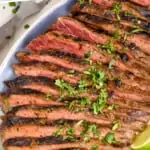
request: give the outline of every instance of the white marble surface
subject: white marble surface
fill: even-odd
[[[52,6],[60,1],[61,0],[49,0],[49,3],[46,5],[44,7],[40,12],[24,20],[21,24],[17,29],[16,33],[14,35],[11,39],[11,40],[8,41],[3,48],[0,49],[0,65],[6,56],[8,52],[14,43],[20,38],[23,33],[27,31],[27,29],[24,29],[24,25],[26,24],[30,24],[28,25],[32,26],[32,23],[40,16],[46,11],[52,7],[54,7]],[[4,18],[6,19],[2,20],[1,19],[0,17],[1,22],[0,20],[0,22],[1,24],[8,21],[9,18],[10,20],[11,15],[7,14],[5,14],[8,19]],[[36,0],[39,2],[42,0]],[[9,9],[6,11],[10,11]],[[0,6],[2,7],[1,4]]]

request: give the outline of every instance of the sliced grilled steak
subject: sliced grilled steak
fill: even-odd
[[[95,60],[96,61],[98,60],[105,63],[108,62],[108,58],[105,57],[104,54],[98,53],[98,51],[95,45],[88,44],[87,42],[79,43],[76,42],[71,39],[66,39],[63,37],[61,37],[57,34],[56,36],[56,32],[48,32],[47,34],[39,36],[39,37],[31,42],[27,47],[27,49],[35,51],[46,51],[50,49],[52,50],[56,49],[60,51],[61,52],[63,52],[78,55],[76,56],[84,58],[85,54],[87,54],[90,50],[93,51],[93,56],[92,54],[91,59]],[[40,46],[39,46],[35,43],[40,43]],[[40,42],[40,41],[44,41],[45,42]]]
[[[101,9],[104,8],[103,5],[105,2],[105,7],[109,8],[106,10],[112,9],[115,5],[120,4],[121,8],[120,14],[121,13],[130,12],[130,15],[135,16],[143,20],[147,21],[145,17],[143,16],[142,15],[138,10],[138,8],[137,10],[135,5],[134,7],[131,3],[123,1],[121,2],[115,1],[117,0],[108,1],[102,0],[102,2],[95,0],[96,1],[92,1],[99,5]]]
[[[129,28],[129,29],[125,27],[123,27],[120,25],[115,24],[115,22],[107,22],[109,21],[105,22],[100,18],[99,17],[88,14],[83,14],[76,16],[76,18],[86,23],[90,24],[90,26],[97,29],[101,29],[105,31],[114,36],[117,30],[118,32],[118,36],[117,38],[122,40],[124,40],[120,38],[124,38],[124,35],[128,33],[127,32],[131,33],[135,30]],[[126,37],[128,38],[125,40],[126,44],[127,42],[130,46],[132,42],[133,43],[138,47],[144,51],[145,53],[149,54],[149,48],[150,42],[149,42],[150,40],[146,40],[149,39],[150,39],[147,35],[132,34]],[[140,51],[138,53],[139,57],[149,57],[147,56],[143,53]],[[136,57],[138,57],[136,52],[136,54],[133,55]],[[130,52],[135,52],[133,51],[132,51]]]
[[[74,40],[68,39],[64,39],[64,37],[59,37],[55,35],[53,34],[55,33],[48,33],[45,35],[42,36],[44,37],[37,37],[37,39],[33,40],[27,47],[28,49],[40,51],[47,50],[50,48],[58,49],[57,48],[61,51],[75,53],[77,56],[84,57],[85,53],[86,54],[91,50],[93,52],[91,58],[91,59],[95,61],[99,61],[103,63],[107,63],[112,60],[110,59],[114,56],[112,55],[107,55],[111,57],[105,57],[106,53],[102,52],[102,50],[99,50],[100,49],[96,48],[96,45],[92,45],[87,43],[79,43],[72,41]],[[129,71],[134,72],[134,74],[143,78],[149,79],[149,74],[143,70],[139,71],[137,68],[133,68],[132,66],[129,67],[124,64],[119,60],[116,60],[115,64],[114,65],[118,66],[121,70],[125,71]],[[46,38],[47,40],[47,45],[46,43],[41,45],[43,47],[38,46],[37,48],[36,42],[39,42],[39,40],[45,41],[44,38]],[[74,47],[70,45],[75,45],[80,49],[71,48]],[[54,44],[52,44],[52,42],[57,42]],[[49,37],[47,38],[46,35],[47,36]],[[51,40],[48,39],[51,38]],[[55,41],[54,39],[55,37]],[[63,42],[63,46],[62,44]],[[98,49],[99,51],[98,53]],[[49,46],[50,44],[50,47]]]
[[[34,78],[36,77],[26,76],[20,76],[22,77],[18,77],[12,80],[5,81],[6,86],[8,86],[10,88],[17,88],[24,85],[31,83],[37,83],[45,85],[53,86],[54,85],[54,81],[50,80],[49,78],[43,77],[38,77]]]
[[[100,33],[100,34],[97,33],[92,31],[82,24],[76,20],[71,18],[65,17],[60,17],[57,21],[57,23],[52,26],[52,29],[64,32],[72,35],[73,36],[78,37],[85,40],[99,44],[106,44],[109,40],[114,41],[114,39],[109,37],[104,34]],[[149,47],[148,49],[149,42],[144,40],[144,39],[142,40],[144,44],[144,41],[145,41],[145,45],[141,46],[140,43],[138,44],[136,40],[135,43],[139,45],[137,45],[138,46],[142,47],[142,50],[147,53],[150,54],[149,51]],[[119,52],[122,52],[122,49],[120,45],[116,44],[116,42],[112,42],[115,43],[117,50],[119,50]],[[135,41],[132,41],[139,38],[138,37],[137,37],[131,41],[131,43]],[[105,30],[109,31],[108,30],[108,27],[106,25]],[[126,53],[130,56],[132,55],[127,51]],[[96,19],[97,21],[100,19]],[[92,19],[94,17],[93,15]],[[144,56],[141,54],[140,54],[140,55]]]
[[[0,99],[1,103],[2,101],[2,107],[4,111],[6,111],[10,108],[16,107],[19,106],[31,105],[44,106],[63,106],[63,104],[59,102],[51,100],[52,99],[47,100],[46,97],[42,96],[40,96],[32,94],[27,95],[23,94],[24,95],[20,94],[21,95],[17,94],[19,95],[12,94],[14,95],[10,95],[9,97],[5,97],[1,96]]]
[[[63,130],[60,134],[60,136],[64,136],[67,135],[68,130],[71,128],[75,131],[74,132],[73,138],[78,137],[82,138],[82,131],[83,133],[85,129],[81,126],[77,125],[70,127],[65,126],[67,127],[62,128],[62,126],[52,126],[54,127],[46,126],[28,125],[25,125],[21,126],[14,126],[10,128],[5,129],[5,130],[2,137],[3,142],[6,142],[7,140],[17,138],[17,139],[22,138],[44,138],[54,136],[60,129],[64,129]],[[133,137],[135,133],[135,132],[128,130],[123,136],[121,131],[116,132],[115,137],[116,135],[116,140],[121,142],[122,144],[127,145],[132,141]],[[97,129],[100,133],[101,131],[101,136],[103,137],[107,135],[107,133],[111,132],[111,129],[102,127]],[[89,137],[97,139],[98,137],[95,136],[91,133],[89,136]]]
[[[37,77],[39,76],[49,78],[53,80],[58,79],[62,79],[69,82],[73,84],[77,84],[77,82],[78,82],[80,78],[78,77],[79,78],[75,77],[70,77],[68,73],[68,75],[64,72],[63,71],[55,70],[56,71],[48,69],[45,65],[41,65],[37,66],[33,65],[27,66],[28,65],[15,64],[17,65],[13,65],[13,67],[17,76],[28,76]]]
[[[2,118],[1,132],[3,145],[6,150],[57,150],[61,149],[70,150],[92,150],[96,149],[111,150],[129,150],[135,136],[144,130],[150,119],[150,61],[149,40],[150,26],[149,9],[147,0],[142,0],[143,6],[135,0],[126,1],[114,0],[86,0],[75,4],[69,17],[61,17],[50,27],[48,31],[42,34],[30,42],[25,48],[30,51],[17,52],[16,57],[20,63],[12,65],[17,78],[5,82],[8,89],[0,95],[0,105],[3,109],[5,114]],[[112,137],[110,144],[107,135]]]
[[[149,34],[150,32],[149,22],[140,20],[140,25],[136,19],[136,17],[134,17],[128,13],[126,13],[123,15],[122,16],[119,12],[119,16],[121,17],[121,20],[118,21],[117,17],[114,14],[112,10],[107,10],[99,11],[99,7],[98,7],[95,5],[94,4],[90,5],[86,3],[82,5],[82,8],[81,5],[77,3],[78,4],[74,5],[72,11],[73,11],[73,15],[77,14],[78,13],[88,13],[88,14],[97,16],[106,19],[104,20],[108,20],[118,22],[122,24],[120,25],[131,27],[131,28],[135,25],[139,28],[141,28],[145,30],[146,32],[146,29]]]
[[[148,0],[139,0],[141,1],[137,0],[129,0],[131,1],[145,7],[150,7],[150,1]]]
[[[74,120],[78,121],[81,120],[85,120],[92,123],[96,123],[101,125],[104,126],[111,126],[112,122],[115,119],[120,119],[123,117],[122,119],[124,119],[125,119],[125,123],[126,122],[130,122],[127,124],[121,125],[124,126],[124,127],[129,129],[131,128],[136,131],[141,131],[145,125],[145,122],[148,122],[150,116],[145,113],[142,114],[142,113],[138,116],[134,116],[133,117],[131,113],[128,114],[131,114],[131,117],[126,119],[125,118],[126,116],[121,116],[122,113],[118,111],[119,112],[108,113],[108,117],[107,114],[107,112],[105,117],[100,116],[96,116],[83,112],[75,113],[67,111],[69,110],[64,109],[60,109],[54,110],[51,112],[45,110],[41,111],[34,109],[35,110],[30,109],[26,110],[24,109],[20,109],[22,110],[18,110],[15,114],[16,117],[27,118],[40,118],[42,119],[47,118],[48,121],[52,121],[61,119]],[[116,117],[113,116],[116,115],[120,115],[120,116]],[[142,119],[146,118],[145,119],[145,120]],[[136,125],[136,126],[134,125],[135,123]],[[140,119],[141,117],[141,121]],[[111,119],[112,121],[110,121]]]
[[[69,110],[63,109],[62,109],[50,112],[46,111],[42,110],[44,111],[33,110],[31,109],[27,110],[23,110],[23,109],[19,111],[14,114],[18,117],[27,118],[44,118],[42,119],[46,118],[51,121],[52,120],[64,119],[75,120],[86,120],[86,121],[95,123],[104,125],[108,126],[106,125],[111,125],[111,121],[110,121],[107,119],[101,116],[100,117],[92,116],[86,113],[87,114],[83,113],[74,113],[67,111]]]
[[[47,54],[48,55],[36,54],[28,54],[25,52],[20,52],[17,54],[17,58],[22,62],[38,61],[42,62],[46,62],[58,65],[59,66],[69,69],[75,70],[81,72],[85,70],[86,68],[86,66],[80,65],[76,63],[73,62],[73,60],[68,61],[63,59],[64,58],[60,58],[53,56],[51,56]]]
[[[29,147],[21,147],[11,146],[7,147],[7,150],[58,150],[69,149],[73,150],[74,148],[76,149],[80,149],[82,150],[83,147],[84,150],[87,149],[85,150],[90,150],[93,146],[94,145],[99,145],[99,142],[93,142],[80,145],[82,144],[79,142],[76,143],[74,143],[60,144],[44,145],[35,146]],[[103,145],[101,144],[99,149],[98,150],[102,149],[105,150],[130,150],[130,147],[124,147],[122,148],[118,147],[114,147],[107,145],[109,146]]]

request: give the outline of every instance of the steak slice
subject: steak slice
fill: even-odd
[[[45,62],[54,64],[60,66],[64,68],[75,70],[81,72],[83,72],[87,67],[73,62],[73,60],[68,61],[63,59],[64,58],[60,58],[53,56],[51,56],[47,54],[48,55],[36,54],[28,54],[25,52],[20,52],[17,54],[17,58],[22,62],[29,62],[34,61]]]
[[[115,45],[117,49],[120,53],[122,53],[122,49],[121,45],[120,45],[115,42],[114,43],[114,39],[102,33],[97,34],[99,33],[94,32],[76,20],[68,17],[59,17],[57,21],[57,23],[52,25],[52,29],[57,30],[63,32],[65,32],[67,34],[71,34],[73,36],[78,37],[82,39],[84,39],[91,42],[99,44],[104,44],[111,40]],[[138,47],[139,46],[140,46],[144,52],[150,54],[148,47],[149,43],[149,41],[145,41],[144,38],[143,40],[144,36],[142,39],[143,43],[145,42],[145,45],[143,44],[141,46],[139,42],[135,41]],[[129,55],[129,51],[125,52],[130,56],[131,54]],[[134,42],[133,40],[137,39],[136,38],[132,40],[131,43]],[[108,31],[107,27],[106,25],[105,30],[107,30]],[[92,20],[93,18],[95,16],[92,16]],[[99,20],[97,19],[96,19],[97,21]],[[88,17],[90,17],[89,15]]]
[[[80,75],[77,79],[77,77],[72,77],[68,75],[70,74],[68,74],[63,71],[58,71],[61,69],[57,70],[50,70],[50,68],[48,68],[44,65],[39,65],[37,66],[33,65],[27,66],[29,65],[18,64],[14,64],[16,65],[13,65],[14,70],[17,76],[28,76],[37,77],[39,76],[48,78],[53,80],[58,79],[63,79],[65,81],[69,82],[73,84],[77,84],[80,79],[80,77],[79,79]]]
[[[93,145],[98,145],[96,144],[100,145],[100,148],[98,150],[102,149],[105,150],[130,150],[130,147],[122,147],[124,148],[110,146],[108,145],[103,145],[98,143],[100,142],[94,142],[93,140],[93,142],[80,145],[82,144],[80,142],[60,144],[43,145],[28,147],[23,147],[9,146],[8,145],[7,150],[61,150],[66,149],[64,150],[68,149],[72,150],[75,149],[86,150],[84,149],[88,150],[92,150],[91,149]]]
[[[130,1],[145,7],[150,7],[150,1],[148,0],[139,0],[141,1],[137,0],[130,0]]]
[[[13,88],[17,88],[21,86],[26,85],[30,83],[36,83],[46,85],[53,86],[54,85],[54,81],[49,79],[50,78],[42,77],[36,77],[26,76],[22,76],[20,77],[16,77],[15,79],[11,80],[5,81],[5,85],[10,88],[13,89]]]
[[[51,137],[55,135],[61,128],[62,130],[62,126],[47,126],[29,125],[23,125],[21,126],[15,126],[5,129],[5,131],[3,133],[2,138],[3,142],[5,142],[9,140],[9,139],[13,139],[18,138],[16,139],[23,138],[31,138],[33,139],[38,138],[42,138]],[[134,136],[135,132],[131,130],[128,130],[123,136],[121,129],[115,132],[115,136],[116,140],[120,142],[120,144],[125,145],[126,145],[130,144],[130,140],[131,142]],[[82,133],[85,129],[81,126],[77,125],[75,125],[71,127],[65,127],[61,133],[60,132],[60,136],[66,136],[69,129],[70,128],[72,128],[74,130],[74,134],[73,137],[77,138],[81,138],[82,140],[83,136]],[[103,127],[98,127],[97,131],[101,132],[101,136],[104,137],[109,133],[111,132],[111,129]],[[95,138],[95,139],[99,138],[95,136],[92,133],[88,136],[91,138]]]
[[[124,26],[127,26],[132,28],[135,24],[138,28],[140,28],[144,29],[147,33],[150,33],[149,23],[148,21],[144,21],[140,20],[141,22],[139,25],[137,21],[135,21],[135,17],[131,15],[126,15],[126,14],[125,12],[122,16],[122,14],[120,14],[121,20],[118,21],[118,20],[114,14],[113,14],[112,10],[108,10],[110,11],[104,9],[103,11],[99,11],[99,7],[93,4],[91,5],[86,4],[88,3],[83,4],[81,8],[81,5],[77,3],[73,6],[72,11],[73,15],[75,15],[79,13],[86,13],[88,14],[97,16],[107,20],[114,21],[119,23]]]
[[[90,27],[92,27],[97,29],[101,29],[107,32],[112,35],[114,35],[116,31],[119,31],[119,38],[124,37],[124,35],[128,32],[132,32],[133,29],[128,28],[124,27],[123,27],[120,25],[116,25],[115,22],[108,22],[108,21],[106,22],[102,19],[99,17],[93,15],[87,14],[80,14],[82,15],[77,15],[76,18],[83,22],[90,24]],[[138,54],[140,58],[141,57],[147,57],[145,53],[150,54],[149,49],[150,42],[149,42],[150,40],[146,40],[149,39],[150,39],[149,37],[143,34],[144,35],[140,34],[130,34],[132,35],[128,36],[125,42],[129,45],[133,44],[133,43],[142,50],[141,52],[140,50]],[[137,53],[133,55],[135,56],[136,58]],[[133,52],[135,51],[130,51]],[[142,51],[144,52],[143,54]]]
[[[104,54],[99,53],[98,50],[95,45],[89,44],[86,42],[81,42],[83,43],[76,42],[71,39],[66,38],[62,36],[59,36],[61,35],[57,33],[59,32],[49,32],[36,38],[35,40],[31,41],[27,47],[27,49],[35,51],[45,51],[57,49],[58,50],[61,52],[70,53],[70,54],[74,54],[79,57],[84,58],[85,54],[86,54],[91,50],[93,52],[93,56],[92,54],[91,59],[93,59],[95,61],[99,60],[100,61],[106,63],[108,62],[108,58],[105,57]],[[36,44],[36,43],[40,43],[40,46]]]
[[[137,7],[134,5],[128,2],[124,1],[120,2],[122,3],[119,3],[121,6],[121,12],[119,13],[126,13],[124,12],[129,11],[133,17],[134,16],[135,16],[139,18],[140,19],[147,21],[147,19],[139,12]],[[92,1],[99,6],[100,6],[100,9],[104,9],[106,6],[107,10],[112,10],[112,9],[117,3],[118,5],[118,1],[114,0],[111,1],[105,0],[100,1],[98,0],[93,1],[95,0]],[[105,7],[103,6],[105,3]]]
[[[43,36],[41,39],[41,36],[38,37],[30,43],[27,47],[28,49],[40,51],[48,50],[48,48],[50,44],[50,48],[57,49],[61,51],[68,52],[68,53],[70,52],[75,54],[80,57],[84,57],[89,51],[92,51],[92,54],[91,59],[94,61],[99,61],[103,63],[107,63],[110,62],[113,55],[107,55],[107,58],[105,55],[107,54],[96,48],[96,45],[92,45],[87,43],[79,43],[72,41],[74,40],[68,39],[64,39],[64,37],[59,37],[55,35],[53,34],[55,33],[47,33],[48,37],[47,39],[46,35],[41,35]],[[129,71],[134,72],[134,74],[143,78],[143,77],[147,79],[149,78],[149,76],[147,72],[143,70],[139,71],[137,68],[133,68],[131,65],[130,67],[124,64],[119,60],[116,60],[114,64],[122,70],[125,71]],[[47,40],[47,45],[46,43],[40,47],[39,45],[37,48],[36,50],[36,48],[37,44],[35,43],[40,41],[39,40],[45,41],[44,40],[45,37]],[[72,45],[77,45],[75,46],[81,49],[76,49],[71,46]],[[49,42],[48,38],[52,38],[51,39]],[[57,42],[54,44],[52,44],[52,42]],[[53,39],[56,38],[55,40]],[[62,44],[63,41],[63,46]]]
[[[45,110],[38,110],[34,109],[34,110],[29,108],[28,110],[24,109],[22,109],[18,110],[15,114],[16,117],[27,118],[33,118],[46,119],[49,121],[53,121],[61,119],[66,120],[66,119],[69,120],[77,121],[84,120],[89,122],[98,124],[102,126],[106,126],[109,127],[111,126],[114,119],[121,119],[123,122],[123,119],[125,119],[124,122],[126,123],[122,124],[122,128],[123,127],[137,131],[141,131],[145,125],[145,121],[147,123],[149,119],[149,115],[147,113],[140,111],[135,111],[137,115],[131,114],[134,112],[132,111],[130,112],[131,116],[128,118],[124,118],[128,115],[123,116],[120,115],[122,114],[124,115],[124,113],[118,111],[110,113],[107,111],[108,112],[104,113],[104,116],[95,116],[90,113],[83,112],[79,112],[77,113],[71,112],[65,109],[57,109],[50,112]]]
[[[69,111],[65,109],[62,109],[50,112],[44,110],[42,111],[35,110],[29,109],[27,110],[24,109],[17,111],[15,114],[16,117],[27,118],[40,118],[42,119],[47,118],[49,121],[62,119],[73,120],[79,120],[77,121],[84,120],[90,122],[99,124],[108,126],[111,125],[112,122],[107,119],[106,118],[101,116],[97,117],[89,114],[87,113],[82,112],[80,113],[74,113]]]
[[[2,104],[1,104],[4,111],[8,111],[9,108],[11,108],[19,106],[31,105],[44,106],[63,106],[63,104],[59,102],[51,100],[52,99],[48,100],[43,96],[36,95],[32,94],[27,95],[23,94],[22,96],[22,94],[18,94],[18,95],[13,94],[8,97],[4,97],[2,96],[1,95],[0,100]]]

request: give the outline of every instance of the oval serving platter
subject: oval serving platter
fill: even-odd
[[[72,5],[77,1],[75,0],[57,0],[61,2],[59,2],[55,4],[48,10],[34,23],[33,24],[26,33],[23,34],[13,46],[8,53],[6,57],[0,66],[0,92],[4,91],[5,89],[4,81],[15,78],[11,65],[17,62],[16,58],[15,57],[16,52],[23,50],[28,43],[34,38],[38,35],[46,31],[49,26],[56,21],[56,19],[60,16],[64,16],[68,14],[70,10]],[[0,142],[0,150],[2,150],[2,145]],[[3,114],[0,108],[0,115],[2,115]],[[52,0],[53,2],[56,0]]]

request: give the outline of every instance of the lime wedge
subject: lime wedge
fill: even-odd
[[[143,132],[136,137],[135,140],[131,146],[132,149],[135,150],[150,150],[150,125],[143,131],[145,132]]]

